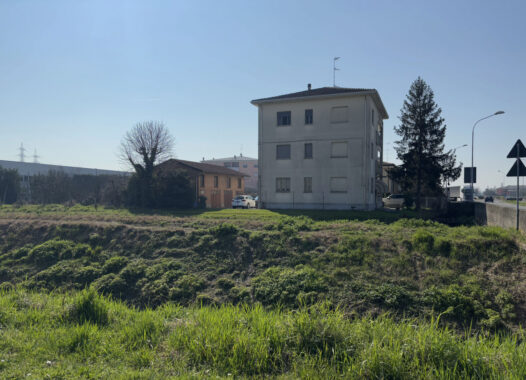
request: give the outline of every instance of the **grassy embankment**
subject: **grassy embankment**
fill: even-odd
[[[17,378],[28,372],[41,379],[46,373],[57,378],[86,377],[161,378],[169,376],[240,375],[277,375],[302,377],[434,378],[498,377],[505,373],[511,378],[525,377],[524,334],[519,326],[526,322],[526,240],[524,234],[492,227],[450,227],[430,221],[403,219],[396,213],[327,212],[279,213],[263,210],[232,210],[155,214],[75,206],[0,207],[0,288],[4,289],[0,297],[0,376]],[[125,303],[120,303],[73,293],[88,286]]]
[[[290,216],[264,210],[237,210],[209,211],[189,216],[132,214],[128,211],[76,207],[68,210],[57,207],[0,208],[0,284],[4,287],[19,286],[35,290],[78,290],[91,285],[100,292],[139,307],[156,307],[170,301],[185,305],[194,303],[215,304],[259,303],[268,307],[281,306],[288,308],[328,301],[350,315],[379,314],[386,311],[398,316],[428,316],[443,312],[442,320],[460,328],[515,329],[526,322],[526,282],[525,237],[518,232],[492,227],[451,227],[430,221],[415,219],[396,219],[397,213],[376,212],[372,214],[380,220],[351,220],[338,218],[363,217],[366,213],[313,212],[310,216]],[[334,220],[316,221],[323,218]]]

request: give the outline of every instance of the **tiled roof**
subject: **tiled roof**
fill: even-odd
[[[333,87],[324,87],[320,88],[302,91],[271,97],[252,100],[252,103],[256,103],[275,100],[306,97],[329,95],[351,93],[358,93],[362,92],[375,91],[372,89],[352,88]]]
[[[235,156],[231,157],[221,158],[216,158],[200,161],[206,163],[206,162],[210,162],[221,161],[219,162],[228,161],[256,161],[259,159],[255,158],[248,157],[242,156]]]
[[[177,163],[183,166],[185,166],[204,173],[221,174],[235,176],[247,176],[247,175],[231,169],[224,167],[216,165],[183,160],[175,159],[170,159],[158,165],[158,167],[163,168],[170,167],[172,163]]]

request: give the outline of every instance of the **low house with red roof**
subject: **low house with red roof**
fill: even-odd
[[[245,180],[246,174],[221,166],[209,164],[176,159],[170,159],[158,165],[155,169],[162,171],[173,170],[177,170],[186,172],[195,190],[196,201],[201,197],[206,197],[206,208],[230,208],[232,205],[232,201],[235,196],[244,194],[245,190]]]

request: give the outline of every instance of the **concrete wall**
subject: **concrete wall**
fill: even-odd
[[[264,207],[269,208],[362,209],[374,209],[376,205],[376,163],[379,149],[376,144],[377,125],[383,121],[370,96],[353,96],[259,104],[259,155],[260,197]],[[332,177],[347,177],[347,191],[340,193],[331,192],[330,183]],[[331,146],[332,142],[347,142],[347,157],[331,158]],[[276,193],[276,177],[291,177],[291,191],[287,193]],[[347,120],[343,122],[331,121],[332,107],[347,107]],[[291,159],[276,159],[276,148],[277,144],[291,144]],[[291,126],[277,126],[277,113],[281,111],[291,111]],[[313,159],[304,159],[304,143],[313,143]],[[304,193],[304,177],[312,177],[312,193]],[[313,109],[313,124],[305,124],[305,109]],[[375,126],[372,121],[372,108],[375,115]]]
[[[516,229],[516,208],[503,206],[497,204],[487,203],[477,203],[475,205],[475,219],[477,223],[482,225],[497,226]],[[526,233],[526,209],[520,209],[519,222],[519,229]]]

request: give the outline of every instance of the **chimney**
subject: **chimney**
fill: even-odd
[[[311,83],[308,83],[308,91],[312,90],[311,89]]]

